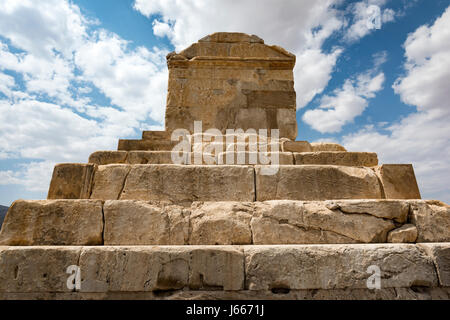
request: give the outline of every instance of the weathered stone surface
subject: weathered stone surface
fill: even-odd
[[[345,214],[338,210],[329,210],[324,202],[310,202],[279,200],[277,201],[269,201],[262,203],[256,203],[255,216],[251,222],[252,231],[254,244],[316,244],[325,243],[386,242],[387,233],[396,227],[393,222],[365,214]]]
[[[98,165],[119,164],[126,163],[127,161],[127,154],[129,154],[125,151],[97,151],[90,155],[89,159],[89,163],[92,163]]]
[[[358,245],[270,246],[244,246],[244,252],[246,263],[246,289],[254,290],[309,289],[333,289],[356,288],[367,288],[367,280],[373,273],[367,271],[368,267],[374,265],[379,267],[381,271],[381,288],[407,288],[413,286],[436,286],[438,282],[432,259],[414,245],[406,244],[365,244]]]
[[[131,166],[124,164],[119,164],[117,165],[110,165],[98,166],[96,170],[94,175],[94,179],[92,188],[91,199],[110,200],[117,200],[121,194],[126,178],[129,173]]]
[[[375,168],[374,168],[382,184],[385,196],[388,199],[421,199],[421,197],[416,180],[413,168],[411,164],[384,164]]]
[[[450,206],[438,201],[410,201],[411,209],[411,214],[410,219],[412,224],[416,226],[418,230],[417,242],[450,242]]]
[[[378,163],[377,153],[359,152],[351,152],[331,151],[326,152],[312,152],[294,153],[295,164],[300,165],[316,164],[323,165],[330,165],[353,166],[362,166],[369,167],[376,166]]]
[[[311,152],[312,148],[309,142],[305,141],[284,141],[282,144],[282,151],[287,152]]]
[[[179,203],[197,201],[254,201],[254,172],[252,167],[244,166],[198,166],[194,165],[190,166],[176,165],[133,165],[125,183],[120,199],[125,200],[129,199],[148,200],[170,201],[175,203]]]
[[[224,290],[231,291],[242,290],[244,286],[245,271],[244,270],[244,256],[241,248],[233,246],[190,246],[185,249],[190,251],[190,259],[189,288],[192,290]]]
[[[102,237],[103,226],[102,201],[82,200],[49,200],[33,201],[17,200],[11,206],[0,233],[0,245],[10,245],[14,246],[37,245],[101,245],[103,240]]]
[[[70,275],[66,273],[68,267],[72,265],[77,265],[81,247],[41,247],[36,246],[32,247],[0,247],[0,292],[17,293],[30,293],[67,292],[71,291],[67,288],[67,280]]]
[[[104,208],[105,225],[104,232],[104,245],[182,245],[187,244],[189,231],[189,210],[179,206],[159,204],[154,204],[143,201],[128,200],[116,201],[105,201]]]
[[[128,157],[127,163],[132,164],[172,164],[172,151],[130,151]]]
[[[261,165],[268,164],[293,165],[293,157],[292,153],[286,152],[271,153],[271,152],[266,153],[250,152],[237,152],[232,151],[228,152],[219,153],[217,163],[220,164],[243,164],[247,165],[252,164],[257,164]]]
[[[118,145],[118,151],[141,151],[139,150],[147,151],[155,151],[164,150],[168,151],[172,150],[177,143],[169,140],[160,141],[148,140],[145,139],[141,140],[137,140],[129,139],[131,140],[124,139],[120,139]]]
[[[400,223],[406,222],[409,212],[409,202],[400,200],[332,200],[330,201],[326,201],[325,205],[330,209],[333,210],[337,209],[345,213],[368,214],[381,218],[390,219]]]
[[[381,199],[381,190],[376,176],[371,169],[354,167],[338,166],[304,165],[294,166],[280,166],[277,173],[273,175],[264,175],[260,173],[264,166],[256,166],[256,189],[257,201],[276,200],[316,200],[339,199]]]
[[[91,187],[92,179],[95,168],[95,164],[57,164],[54,169],[48,193],[48,199],[88,199],[91,191]]]
[[[414,225],[408,224],[406,224],[402,226],[401,227],[391,231],[388,235],[387,241],[393,243],[413,243],[416,241],[418,233],[417,229]]]
[[[190,221],[191,229],[189,243],[195,245],[205,245],[252,244],[252,233],[250,227],[250,221],[252,217],[252,207],[251,203],[221,202],[212,202],[210,203],[198,203],[193,205]]]
[[[335,143],[320,142],[310,143],[312,150],[310,151],[315,152],[320,152],[339,151],[347,151],[344,147],[336,143]]]
[[[429,244],[419,244],[418,246],[424,249],[426,253],[430,255],[434,262],[437,272],[439,280],[440,285],[444,287],[450,287],[450,243],[431,243]]]

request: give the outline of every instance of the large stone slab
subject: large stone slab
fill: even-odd
[[[413,286],[426,286],[433,287],[439,284],[432,259],[414,245],[404,244],[366,244],[364,245],[337,245],[289,246],[244,246],[244,252],[246,263],[246,288],[251,290],[322,289],[367,288],[367,281],[374,272],[367,269],[371,266],[377,266],[381,272],[380,284],[382,288],[407,288]]]
[[[229,152],[224,152],[219,154],[217,158],[217,164],[243,164],[248,165],[250,164],[267,165],[271,164],[276,165],[294,165],[293,157],[292,153],[288,152],[269,152],[265,153],[255,152],[237,152],[231,151]]]
[[[388,199],[421,199],[421,197],[415,176],[413,168],[411,164],[385,164],[374,168],[382,184],[385,196]]]
[[[110,165],[98,166],[95,172],[92,188],[91,199],[112,200],[117,200],[120,196],[124,187],[125,180],[129,173],[131,168],[129,165],[123,164],[112,164]]]
[[[28,246],[45,245],[103,245],[103,240],[102,234],[103,228],[102,202],[89,200],[49,200],[33,201],[17,200],[11,206],[0,233],[0,245]]]
[[[450,242],[450,206],[438,201],[409,201],[411,206],[410,217],[411,223],[417,227],[418,233],[417,242]]]
[[[326,203],[322,202],[309,202],[281,200],[277,201],[269,201],[262,203],[256,203],[255,214],[251,222],[252,232],[254,244],[316,244],[325,243],[386,242],[387,233],[396,227],[393,222],[379,218],[366,214],[350,214],[344,213],[338,210],[331,210],[327,208]]]
[[[114,201],[105,201],[104,208],[105,225],[104,232],[104,245],[182,245],[187,244],[189,232],[189,210],[179,206],[167,205],[159,203],[155,204],[149,202],[133,200],[126,200]]]
[[[189,243],[195,245],[203,245],[252,244],[252,232],[249,224],[253,214],[253,208],[251,203],[223,202],[208,202],[206,203],[197,203],[193,204],[190,219],[191,230],[189,239]]]
[[[65,164],[57,164],[54,169],[47,197],[49,199],[89,199],[91,189],[92,179],[95,168],[95,164],[81,164],[67,163]]]
[[[40,247],[36,246],[34,247],[0,247],[0,292],[19,293],[40,293],[40,294],[52,292],[70,292],[67,286],[67,281],[70,275],[66,272],[70,265],[76,266],[80,255],[81,247],[69,247],[65,246],[61,247],[50,246]]]
[[[423,248],[427,254],[431,256],[434,262],[437,272],[439,278],[439,282],[441,286],[446,287],[450,287],[450,243],[432,243],[428,244],[419,244],[419,247]]]
[[[198,166],[194,165],[190,166],[176,165],[133,165],[127,178],[122,192],[120,198],[122,200],[131,199],[169,201],[176,203],[190,202],[195,201],[254,201],[255,196],[254,189],[254,171],[252,167],[244,166]]]
[[[97,151],[90,155],[88,163],[92,163],[98,165],[118,164],[127,163],[127,159],[128,153],[127,151]]]
[[[256,189],[257,201],[274,200],[317,200],[340,199],[378,199],[382,198],[380,185],[376,176],[371,169],[354,167],[338,166],[302,165],[296,166],[279,166],[277,174],[271,175],[266,175],[262,174],[263,166],[256,166]]]
[[[339,151],[343,152],[347,151],[344,147],[336,143],[326,142],[314,142],[310,144],[312,149],[311,151],[314,152],[320,152]]]
[[[331,151],[326,152],[312,152],[294,153],[295,163],[297,165],[306,165],[310,164],[329,165],[352,166],[361,166],[370,167],[378,165],[378,159],[376,153],[363,152],[353,152]]]

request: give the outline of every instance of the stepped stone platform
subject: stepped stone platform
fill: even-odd
[[[350,151],[337,143],[297,141],[296,100],[293,72],[296,57],[280,47],[267,45],[257,36],[238,33],[215,33],[204,38],[181,52],[168,54],[169,81],[164,131],[144,131],[140,140],[119,140],[118,151],[98,151],[91,154],[87,164],[68,163],[55,165],[47,200],[17,200],[10,207],[0,233],[0,299],[450,299],[450,206],[437,200],[422,200],[412,164],[379,164],[377,153]]]

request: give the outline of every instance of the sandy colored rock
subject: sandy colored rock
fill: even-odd
[[[438,282],[432,259],[414,245],[406,244],[369,244],[357,245],[271,246],[244,246],[244,252],[246,263],[246,287],[250,290],[322,289],[367,288],[367,280],[373,273],[367,272],[368,267],[374,265],[379,267],[381,271],[381,288],[408,288],[412,286],[436,286]]]
[[[277,173],[273,175],[265,175],[261,174],[262,166],[256,166],[256,189],[257,201],[276,200],[316,200],[339,199],[381,199],[381,190],[376,176],[372,170],[368,168],[364,168],[340,166],[302,165],[295,165],[293,166],[280,166]]]
[[[266,153],[250,152],[236,152],[232,151],[218,154],[218,164],[258,164],[262,165],[267,164],[293,165],[293,157],[292,153],[286,152],[271,153],[271,152]]]
[[[242,290],[244,287],[244,256],[242,251],[239,247],[229,246],[190,246],[185,248],[190,251],[190,259],[189,288],[192,290],[224,290],[231,291]]]
[[[117,200],[121,194],[126,178],[129,173],[131,166],[124,164],[120,164],[116,165],[110,165],[98,166],[95,172],[94,177],[91,196],[90,199],[111,200]]]
[[[357,166],[362,166],[369,167],[376,166],[378,163],[377,153],[359,152],[353,152],[331,151],[327,152],[312,152],[294,153],[295,164],[300,165],[316,164],[325,165]]]
[[[314,152],[322,152],[339,151],[343,152],[347,151],[344,147],[336,143],[322,142],[314,142],[310,144],[312,149],[311,151]]]
[[[178,206],[159,204],[154,204],[143,201],[128,200],[114,201],[105,201],[104,208],[105,223],[104,234],[104,245],[182,245],[187,244],[189,228],[189,211],[182,207]]]
[[[102,237],[103,226],[102,201],[82,200],[43,200],[39,201],[23,200],[17,200],[12,205],[5,220],[0,233],[0,245],[24,246],[31,245],[101,245],[103,240]]]
[[[191,230],[189,242],[193,245],[226,245],[231,244],[235,245],[252,243],[252,233],[250,227],[250,221],[252,217],[252,207],[251,203],[221,202],[213,202],[209,203],[201,203],[193,204],[190,219]]]
[[[414,225],[409,224],[405,224],[405,225],[391,231],[388,235],[387,242],[394,243],[413,243],[416,241],[418,232],[417,229]]]
[[[169,140],[159,141],[148,140],[144,139],[140,140],[130,139],[120,139],[118,143],[118,150],[121,151],[155,151],[164,150],[168,151],[172,150],[176,143]]]
[[[23,293],[39,293],[39,294],[51,292],[71,292],[67,287],[67,280],[71,274],[66,273],[68,267],[72,265],[77,265],[79,256],[81,251],[80,247],[41,247],[36,246],[32,247],[0,247],[0,292],[5,292],[14,293],[18,292]]]
[[[430,255],[432,258],[436,267],[440,285],[444,287],[450,287],[450,243],[429,243],[425,244],[418,244],[419,247],[424,249],[426,253]]]
[[[198,166],[194,165],[190,166],[176,165],[133,165],[125,183],[120,199],[125,200],[131,199],[144,200],[170,201],[175,203],[179,203],[197,201],[254,201],[254,172],[252,167],[244,166]]]
[[[417,227],[418,233],[417,242],[450,242],[450,206],[438,201],[410,201],[411,209],[411,215],[410,217],[411,223]]]
[[[325,243],[386,242],[387,233],[396,227],[392,221],[382,219],[366,214],[347,214],[343,213],[338,210],[331,210],[327,208],[324,202],[307,202],[297,201],[280,200],[276,201],[269,201],[262,203],[257,203],[255,211],[255,217],[251,222],[254,244],[316,244]]]
[[[311,152],[312,148],[309,142],[305,141],[284,141],[282,144],[282,151],[287,152]]]
[[[54,169],[47,197],[49,199],[89,199],[91,188],[92,179],[95,168],[95,164],[79,164],[67,163],[65,164],[57,164]]]
[[[130,151],[129,154],[127,163],[132,164],[172,164],[172,151]]]
[[[368,214],[381,218],[390,219],[400,223],[406,222],[409,212],[409,202],[400,200],[383,200],[331,200],[325,202],[326,207],[332,210],[336,210],[337,209],[345,213]]]
[[[119,164],[126,163],[127,161],[127,157],[128,153],[125,151],[97,151],[90,155],[88,163],[92,163],[98,165]]]
[[[421,197],[415,176],[413,168],[411,164],[385,164],[374,168],[382,184],[386,200],[387,199],[421,199]]]

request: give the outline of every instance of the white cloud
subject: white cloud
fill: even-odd
[[[179,51],[209,34],[220,31],[241,32],[257,35],[264,39],[266,43],[279,45],[297,55],[297,61],[294,73],[296,81],[295,86],[298,98],[297,103],[297,108],[301,108],[311,101],[314,96],[322,91],[327,85],[339,55],[343,51],[339,48],[335,48],[329,53],[322,51],[321,47],[324,41],[343,26],[343,21],[339,13],[331,5],[341,2],[337,0],[318,1],[312,0],[303,1],[293,0],[284,0],[281,6],[270,0],[252,0],[248,1],[226,0],[215,0],[213,7],[208,0],[188,0],[184,1],[168,0],[135,0],[135,8],[144,15],[153,19],[153,26],[154,34],[158,36],[167,36],[175,47]],[[161,15],[160,20],[153,18],[155,14]]]
[[[334,90],[333,95],[325,95],[321,97],[320,104],[318,108],[306,111],[302,117],[303,121],[319,132],[324,133],[333,133],[340,132],[343,126],[354,121],[357,116],[361,115],[368,105],[368,99],[375,97],[375,93],[382,89],[385,77],[383,72],[377,72],[380,65],[386,61],[386,53],[381,53],[374,55],[374,63],[375,67],[365,73],[358,75],[355,80],[347,79],[344,83],[342,87]]]
[[[360,39],[379,28],[385,23],[391,22],[395,20],[395,14],[394,10],[387,8],[383,10],[381,7],[386,3],[386,0],[366,0],[359,2],[357,2],[350,6],[350,10],[353,15],[352,23],[346,33],[344,38],[348,41],[352,42]]]
[[[405,55],[407,59],[405,65],[406,75],[398,79],[393,87],[396,92],[404,102],[416,106],[419,112],[415,112],[398,122],[386,128],[387,133],[379,132],[373,127],[369,127],[359,132],[344,137],[343,142],[348,149],[377,151],[382,162],[387,163],[413,163],[415,169],[423,198],[436,198],[450,203],[450,162],[450,109],[449,105],[450,97],[450,54],[450,32],[448,26],[450,22],[450,7],[430,26],[424,25],[408,36],[405,42]]]

